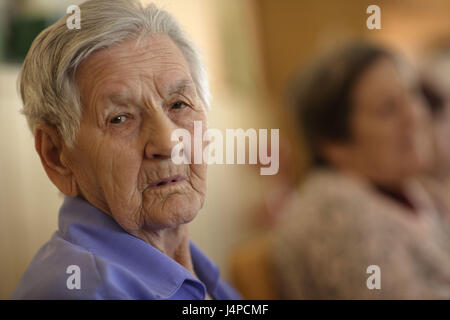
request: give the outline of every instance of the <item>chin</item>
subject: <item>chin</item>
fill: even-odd
[[[166,198],[153,201],[147,206],[144,204],[143,208],[144,212],[142,213],[145,217],[145,223],[150,229],[159,228],[174,228],[180,225],[191,222],[197,215],[202,206],[202,202],[197,195],[183,194],[175,193],[167,196]]]

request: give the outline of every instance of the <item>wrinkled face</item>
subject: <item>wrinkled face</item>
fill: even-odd
[[[138,42],[131,40],[92,54],[80,66],[75,77],[80,89],[83,108],[81,125],[74,149],[68,151],[66,156],[82,194],[90,203],[109,214],[126,230],[131,233],[142,229],[155,230],[174,227],[192,220],[203,205],[206,189],[206,166],[202,164],[190,164],[175,165],[171,159],[172,148],[177,142],[171,142],[171,133],[178,128],[183,128],[193,134],[194,121],[201,121],[206,127],[206,116],[203,104],[198,96],[185,58],[176,45],[165,35],[152,35]]]
[[[352,140],[350,148],[352,165],[360,172],[374,182],[387,186],[400,184],[406,179],[418,173],[429,162],[430,148],[429,136],[426,132],[429,125],[430,116],[423,103],[422,97],[415,92],[419,92],[401,76],[393,62],[387,58],[380,58],[364,72],[353,90],[353,112],[350,120],[352,128]]]

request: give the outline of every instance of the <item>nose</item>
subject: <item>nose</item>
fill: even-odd
[[[178,143],[171,140],[172,132],[178,127],[163,113],[159,113],[161,114],[156,115],[149,121],[147,133],[148,138],[145,147],[144,154],[147,159],[158,159],[163,160],[170,159],[173,147]]]

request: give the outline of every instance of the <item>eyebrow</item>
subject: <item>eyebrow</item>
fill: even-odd
[[[125,91],[122,91],[110,94],[107,96],[107,100],[108,100],[116,104],[120,104],[130,102],[135,102],[132,94],[130,94],[124,90]]]
[[[97,109],[97,112],[103,116],[106,116],[110,111],[114,109],[114,107],[120,105],[120,106],[129,107],[129,103],[135,103],[135,101],[132,95],[126,90],[118,90],[118,91],[105,95],[103,99],[101,100],[103,101]],[[104,103],[107,101],[112,102],[112,104],[108,103]]]
[[[104,94],[107,100],[112,102],[113,104],[120,105],[131,103],[137,103],[137,102],[133,94],[132,95],[129,90],[122,89]],[[186,78],[177,81],[168,87],[168,95],[179,94],[183,94],[187,91],[195,91],[195,86],[192,80]],[[111,106],[99,110],[103,113],[107,113],[111,108]]]
[[[183,79],[171,84],[168,88],[168,96],[177,93],[183,93],[188,90],[194,89],[195,87],[192,81],[188,79]],[[134,96],[127,90],[122,89],[120,90],[111,92],[103,95],[109,100],[115,102],[128,102],[134,100]]]

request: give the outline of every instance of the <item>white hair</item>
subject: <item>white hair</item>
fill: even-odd
[[[167,12],[158,8],[153,3],[145,7],[137,0],[90,0],[80,5],[81,17],[81,29],[69,29],[66,24],[67,15],[42,32],[33,42],[24,62],[19,80],[20,93],[23,101],[22,113],[26,116],[28,124],[34,135],[36,124],[49,124],[55,126],[67,146],[73,147],[80,124],[82,111],[79,91],[74,78],[77,68],[84,59],[97,50],[103,49],[130,39],[135,39],[148,34],[165,34],[177,45],[188,63],[197,92],[205,107],[209,110],[210,100],[210,92],[206,72],[197,50],[181,29],[175,19]]]

